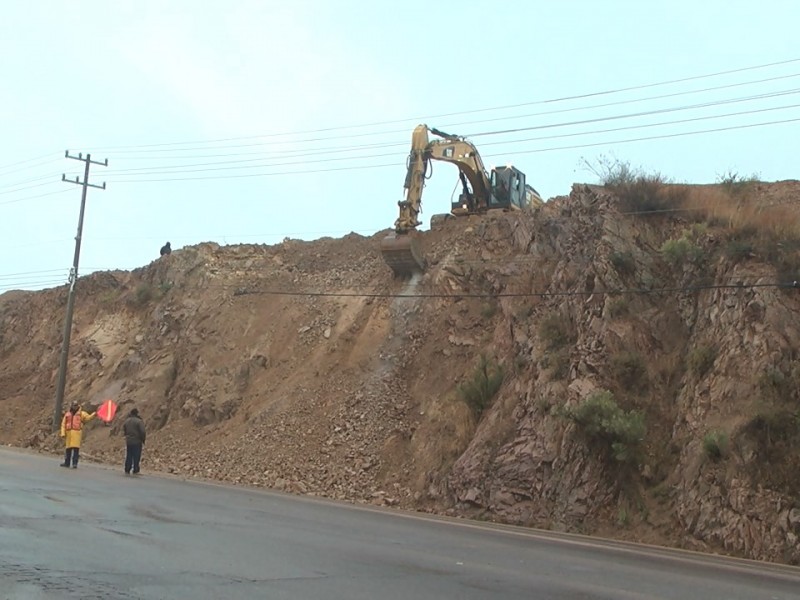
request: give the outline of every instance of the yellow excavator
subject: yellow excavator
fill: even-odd
[[[430,160],[444,161],[457,166],[462,189],[458,199],[452,201],[450,214],[457,216],[480,214],[492,209],[517,210],[543,202],[537,191],[525,183],[525,174],[512,166],[496,167],[488,174],[481,158],[474,145],[462,137],[448,134],[420,123],[413,131],[411,150],[408,159],[404,199],[398,202],[399,216],[394,225],[395,231],[381,241],[381,251],[384,259],[397,276],[407,276],[424,271],[425,264],[415,239],[415,230],[421,223],[418,219],[425,180],[429,178]],[[429,132],[438,138],[429,140]]]

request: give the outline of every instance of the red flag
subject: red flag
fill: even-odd
[[[109,399],[104,401],[96,411],[98,418],[105,422],[110,422],[114,417],[117,410],[117,405],[114,401]]]

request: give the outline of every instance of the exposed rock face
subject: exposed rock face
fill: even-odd
[[[378,251],[381,234],[304,242],[289,239],[275,246],[219,246],[211,243],[178,250],[135,272],[99,273],[79,280],[66,396],[94,403],[110,397],[121,403],[120,417],[136,404],[149,426],[144,468],[308,494],[659,543],[798,564],[800,525],[800,398],[798,291],[773,285],[798,279],[796,215],[785,208],[800,200],[800,184],[785,182],[752,189],[747,201],[783,202],[782,220],[794,219],[794,230],[767,224],[749,232],[707,211],[631,213],[609,189],[581,185],[535,211],[446,220],[421,236],[430,268],[423,276],[407,282],[393,280]],[[66,292],[62,289],[0,295],[0,400],[10,417],[0,425],[0,441],[53,451],[60,443],[49,431]],[[85,453],[102,461],[122,460],[119,418],[110,426],[93,422],[85,438]],[[603,435],[594,434],[575,414],[586,401],[608,390],[620,412]],[[503,370],[499,390],[483,406],[470,402],[467,388],[481,354]],[[628,446],[610,445],[632,414],[640,414],[647,432]],[[701,200],[707,189],[691,190]]]

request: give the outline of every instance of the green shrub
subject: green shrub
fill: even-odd
[[[792,377],[787,376],[780,367],[774,366],[768,366],[765,370],[759,377],[758,382],[759,387],[766,396],[772,399],[787,399],[788,395],[792,392]]]
[[[504,378],[504,372],[500,365],[495,361],[482,354],[478,363],[471,374],[468,380],[458,385],[457,390],[459,397],[466,403],[476,416],[480,416],[487,407],[502,385]]]
[[[726,244],[724,252],[727,257],[734,262],[738,263],[749,257],[754,252],[754,247],[752,243],[741,240],[735,240],[730,241]]]
[[[568,317],[559,313],[552,313],[542,318],[538,329],[539,335],[548,350],[557,349],[576,341],[576,336]]]
[[[626,351],[616,354],[611,358],[610,363],[611,373],[616,381],[628,388],[635,389],[640,389],[647,386],[647,370],[644,360],[640,354],[630,351]]]
[[[134,295],[134,303],[138,306],[143,306],[150,302],[154,297],[154,292],[152,286],[146,283],[141,283],[136,289]]]
[[[629,314],[630,309],[628,300],[624,297],[616,297],[608,300],[607,307],[608,314],[612,318],[617,318]]]
[[[794,412],[784,409],[774,407],[764,404],[757,412],[750,421],[750,427],[764,432],[765,440],[769,445],[775,441],[788,440],[796,436],[800,435],[800,410]]]
[[[776,237],[767,237],[763,236],[758,245],[756,252],[762,256],[765,261],[775,267],[777,280],[782,283],[787,283],[800,280],[800,238],[784,235]]]
[[[703,439],[703,448],[706,455],[715,460],[718,460],[724,456],[727,452],[729,440],[727,435],[725,432],[718,430],[714,430],[707,432]]]
[[[630,161],[622,161],[614,157],[609,157],[601,154],[593,163],[585,159],[582,159],[584,168],[594,174],[597,178],[601,185],[609,187],[618,187],[632,184],[641,175],[641,170],[631,166]]]
[[[687,366],[691,373],[699,377],[705,375],[713,365],[716,358],[716,350],[710,346],[702,345],[694,348],[690,351],[687,357]]]
[[[108,289],[101,293],[98,299],[101,304],[104,305],[114,304],[118,300],[120,293],[120,289]]]
[[[685,237],[668,240],[661,246],[661,252],[665,260],[674,267],[688,262],[696,262],[703,257],[703,250],[690,240]]]
[[[565,415],[577,424],[589,438],[603,441],[609,445],[609,449],[614,459],[620,462],[634,462],[638,459],[641,445],[646,433],[646,428],[643,414],[638,411],[625,411],[619,407],[612,393],[608,391],[600,391],[588,397],[572,409],[565,409]]]
[[[666,190],[667,180],[658,173],[640,175],[633,183],[611,187],[620,200],[620,206],[623,211],[642,214],[651,213],[658,214],[675,206]]]
[[[742,176],[738,173],[730,169],[727,172],[717,175],[717,183],[723,187],[729,194],[733,196],[740,195],[752,188],[760,179],[760,173],[754,173],[749,176]]]
[[[583,159],[584,167],[597,177],[600,183],[609,189],[619,198],[621,210],[632,213],[657,214],[676,208],[684,202],[688,195],[687,187],[672,185],[668,178],[657,172],[647,173],[642,168],[632,166],[630,162],[602,155],[593,162]]]
[[[546,357],[545,362],[546,366],[552,368],[551,374],[552,380],[563,380],[568,378],[571,361],[570,354],[567,348],[563,348],[554,352]]]
[[[615,251],[610,254],[609,259],[612,265],[620,275],[631,275],[635,273],[635,261],[633,255],[629,252],[619,252]]]

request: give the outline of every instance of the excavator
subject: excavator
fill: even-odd
[[[424,271],[425,264],[415,238],[416,229],[421,223],[418,219],[425,180],[429,178],[430,160],[444,161],[455,165],[458,169],[462,190],[457,200],[452,200],[450,214],[457,217],[484,213],[492,209],[519,210],[532,205],[542,204],[543,200],[535,189],[525,183],[525,174],[512,166],[495,167],[488,174],[480,156],[474,145],[462,137],[445,133],[421,123],[413,130],[411,150],[407,162],[404,199],[398,202],[399,216],[394,225],[394,231],[381,241],[381,250],[384,260],[397,276],[407,276]],[[438,139],[429,140],[429,133],[435,135]]]

